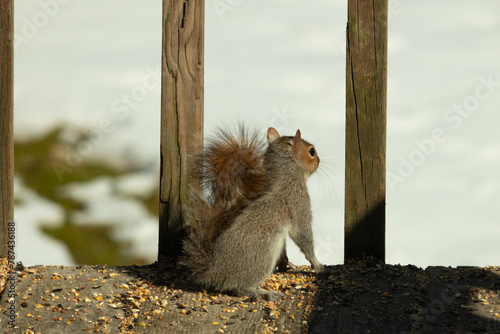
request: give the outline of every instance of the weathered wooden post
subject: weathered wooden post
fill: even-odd
[[[183,226],[182,209],[186,202],[189,181],[187,157],[196,141],[202,140],[203,120],[203,60],[204,38],[204,0],[163,0],[162,80],[161,117],[161,157],[160,192],[159,259],[166,256],[175,256],[180,254]]]
[[[13,184],[13,118],[13,44],[14,40],[13,27],[13,0],[2,0],[0,3],[0,258],[7,258],[9,254],[9,240],[8,230],[15,228],[9,225],[13,223],[14,217]]]
[[[388,0],[348,0],[346,88],[346,144],[345,187],[345,260],[367,256],[373,256],[385,262],[385,207],[386,141],[387,34]]]

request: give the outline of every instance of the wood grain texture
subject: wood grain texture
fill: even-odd
[[[13,188],[13,80],[13,0],[2,0],[0,3],[0,221],[0,258],[6,258],[8,254],[8,236],[7,231],[9,222],[13,222],[14,217]]]
[[[183,234],[183,228],[182,209],[187,200],[189,183],[188,164],[187,157],[202,139],[203,125],[203,62],[204,40],[204,0],[163,0],[162,83],[161,114],[161,150],[159,258],[179,255],[181,250],[181,241]]]
[[[387,79],[387,26],[388,0],[348,0],[346,88],[346,149],[345,182],[345,260],[364,256],[374,256],[383,261],[385,260],[385,202],[386,158],[386,101]]]

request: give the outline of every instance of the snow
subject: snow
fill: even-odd
[[[15,199],[21,201],[21,204],[15,207],[16,241],[16,261],[21,261],[25,265],[43,264],[48,265],[56,265],[63,264],[70,265],[74,264],[72,259],[65,244],[44,234],[40,229],[41,226],[54,227],[60,227],[64,222],[64,211],[61,206],[47,199],[40,196],[28,188],[24,186],[22,179],[14,178]]]
[[[473,265],[498,264],[500,227],[498,223],[500,138],[498,134],[500,95],[500,16],[500,1],[486,0],[480,3],[454,0],[427,1],[391,0],[388,69],[388,130],[387,171],[401,178],[387,188],[387,262],[392,263],[411,263],[417,265]],[[110,161],[118,165],[141,166],[151,171],[151,178],[139,176],[118,183],[103,179],[73,188],[73,195],[85,197],[91,209],[80,214],[97,221],[105,218],[116,222],[116,238],[138,238],[134,250],[154,255],[157,237],[154,218],[130,199],[113,196],[115,189],[144,193],[158,177],[160,92],[157,80],[161,54],[161,0],[141,2],[131,0],[43,1],[15,0],[15,26],[17,37],[15,61],[15,134],[17,138],[39,136],[59,124],[67,124],[103,134],[86,158]],[[315,144],[320,157],[333,157],[333,167],[325,168],[326,177],[313,176],[310,181],[317,249],[326,264],[341,263],[343,258],[343,179],[345,91],[345,36],[347,0],[284,1],[276,0],[229,1],[225,0],[207,0],[206,5],[205,74],[205,132],[210,134],[218,124],[242,120],[260,130],[275,125],[281,133],[293,133],[299,127],[304,137]],[[22,207],[16,208],[19,242],[18,257],[28,263],[71,263],[61,246],[31,228],[28,233],[21,227],[42,224],[32,217],[40,216],[43,200],[32,198]],[[289,242],[292,263],[306,263],[299,251]],[[27,250],[38,243],[48,250],[44,253]],[[410,170],[402,177],[403,161],[411,162]],[[135,220],[110,214],[121,210]],[[221,2],[230,6],[230,10],[222,11],[216,5]]]

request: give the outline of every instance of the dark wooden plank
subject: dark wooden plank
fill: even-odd
[[[187,157],[202,139],[203,121],[203,75],[204,23],[204,0],[164,0],[163,5],[162,87],[161,115],[161,159],[160,194],[159,258],[179,255],[183,228],[182,209],[187,200],[189,180]]]
[[[387,53],[387,22],[388,0],[348,0],[348,7],[346,86],[346,134],[345,191],[345,260],[366,256],[374,256],[380,260],[385,261],[385,193],[386,157],[386,109]]]
[[[7,258],[9,255],[9,227],[12,233],[13,226],[8,226],[13,224],[14,214],[13,187],[13,178],[14,174],[13,165],[13,42],[14,38],[13,31],[13,0],[0,1],[0,258]]]

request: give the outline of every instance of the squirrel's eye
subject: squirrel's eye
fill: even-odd
[[[314,148],[310,148],[309,151],[310,156],[313,157],[315,156],[315,149]]]

